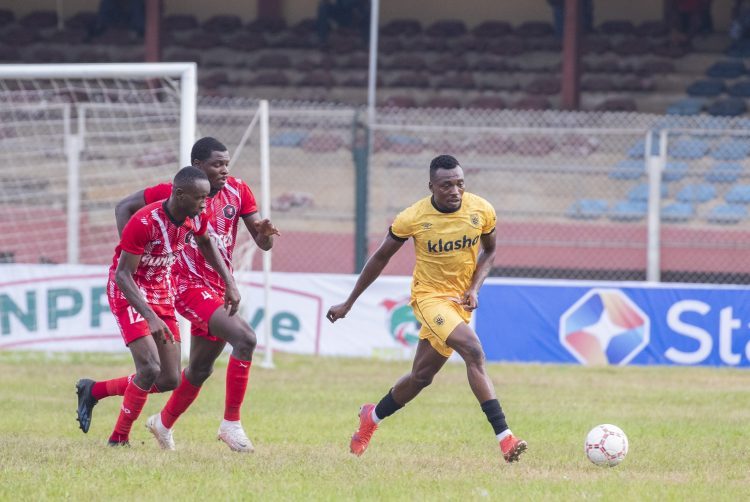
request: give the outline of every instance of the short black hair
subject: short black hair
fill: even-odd
[[[211,157],[212,152],[216,151],[221,152],[228,151],[227,147],[215,138],[211,137],[204,137],[195,142],[191,151],[191,162],[196,160],[201,161],[205,161]]]
[[[208,178],[204,171],[194,166],[186,166],[179,170],[176,174],[173,180],[173,188],[180,188],[184,189],[195,185],[197,181],[203,180],[208,181]]]
[[[458,160],[454,157],[450,155],[439,155],[432,160],[430,164],[430,176],[433,176],[437,170],[442,169],[452,169],[460,165],[459,164]]]

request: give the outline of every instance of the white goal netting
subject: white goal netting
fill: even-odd
[[[186,84],[185,67],[168,67],[160,73],[155,65],[118,65],[126,71],[113,72],[114,65],[99,65],[105,70],[97,74],[95,65],[85,65],[88,74],[56,76],[45,73],[48,69],[40,66],[38,71],[20,75],[9,70],[11,66],[0,67],[0,219],[3,223],[4,236],[0,245],[0,262],[37,263],[108,263],[117,241],[114,214],[115,203],[124,196],[152,184],[168,181],[180,165],[189,158],[189,143],[185,148],[183,135],[186,94],[192,103],[192,124],[195,120],[194,81]]]

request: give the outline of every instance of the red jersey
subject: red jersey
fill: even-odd
[[[192,234],[203,235],[206,231],[206,226],[196,226],[194,221],[188,218],[183,222],[176,222],[166,211],[164,202],[157,202],[147,205],[136,212],[124,227],[119,245],[117,246],[110,271],[110,278],[113,278],[122,251],[141,256],[140,262],[133,276],[135,282],[149,304],[174,304],[175,290],[171,280],[171,269],[176,257],[185,246],[185,242]],[[127,300],[114,281],[110,280],[108,295],[116,302]]]
[[[240,218],[257,212],[256,200],[248,185],[240,179],[228,176],[224,187],[212,197],[206,200],[206,210],[193,220],[196,226],[206,225],[208,232],[220,253],[229,271],[232,272],[232,256]],[[188,288],[191,283],[209,286],[218,291],[224,291],[225,285],[221,278],[206,261],[192,238],[178,256],[175,271],[181,284]],[[144,189],[144,199],[147,204],[168,197],[172,188],[171,183],[165,183]]]

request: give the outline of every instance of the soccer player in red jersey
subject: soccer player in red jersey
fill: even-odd
[[[219,428],[218,437],[234,451],[253,452],[253,447],[241,424],[240,410],[245,396],[253,354],[256,344],[256,336],[249,324],[238,316],[230,316],[220,308],[223,285],[214,271],[193,246],[187,246],[178,257],[174,270],[177,283],[176,309],[191,322],[191,345],[189,362],[183,373],[179,387],[175,390],[162,411],[148,419],[147,426],[164,449],[175,449],[172,431],[174,423],[196,398],[202,385],[212,372],[214,363],[228,342],[232,348],[227,370],[224,418]],[[193,165],[205,172],[212,186],[206,209],[199,217],[207,222],[209,234],[217,245],[226,266],[231,270],[231,261],[240,218],[260,249],[267,250],[273,246],[273,235],[278,235],[278,231],[269,220],[260,218],[252,191],[244,182],[229,175],[228,167],[230,158],[226,147],[214,138],[206,137],[195,143],[191,153]],[[79,419],[90,422],[92,408],[98,399],[119,393],[127,376],[107,382],[94,382],[83,380],[79,383]],[[164,198],[171,188],[169,184],[160,184],[129,195],[118,204],[116,212],[118,228],[122,228],[136,210],[148,203]]]
[[[240,297],[232,277],[207,233],[207,222],[203,221],[198,227],[193,220],[205,207],[210,185],[204,172],[190,165],[180,170],[175,176],[169,198],[149,204],[139,210],[123,229],[120,242],[116,249],[107,287],[109,303],[125,342],[132,354],[136,369],[135,375],[129,379],[123,393],[123,404],[113,432],[109,440],[110,446],[127,445],[132,424],[138,418],[150,391],[162,391],[175,389],[179,378],[180,354],[180,334],[174,312],[175,289],[171,279],[171,268],[176,256],[182,252],[187,240],[192,238],[201,252],[218,273],[226,286],[224,304],[233,314],[237,311]]]

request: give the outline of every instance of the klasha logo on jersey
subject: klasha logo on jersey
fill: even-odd
[[[143,254],[141,258],[141,264],[146,266],[159,267],[169,267],[173,264],[175,260],[175,256],[173,254],[156,256],[147,254]]]
[[[439,253],[453,251],[474,246],[478,243],[480,236],[478,235],[474,238],[464,235],[461,239],[451,240],[445,242],[440,238],[435,244],[429,239],[427,243],[427,251],[431,253]]]

